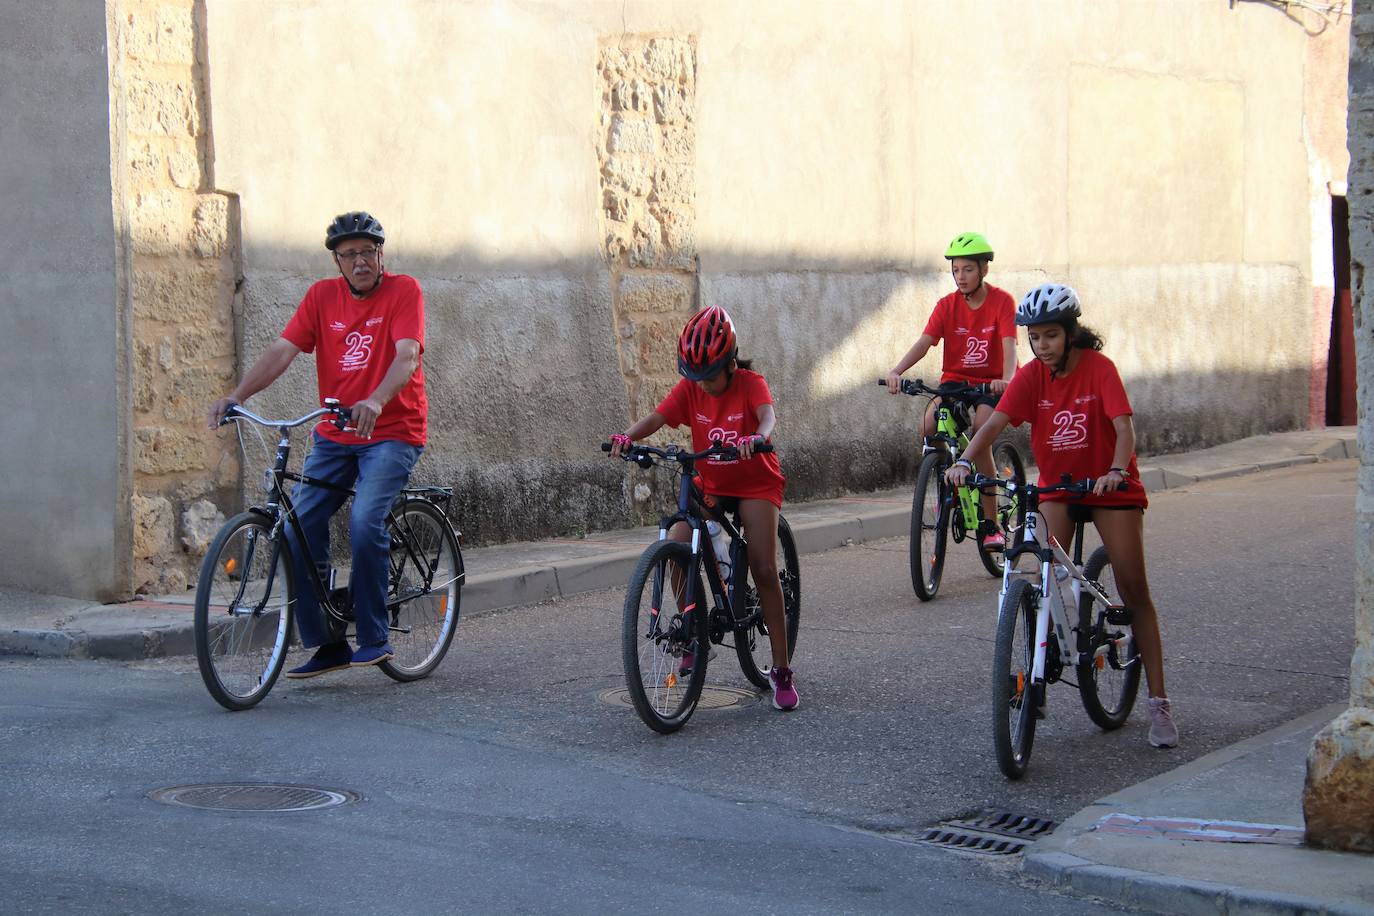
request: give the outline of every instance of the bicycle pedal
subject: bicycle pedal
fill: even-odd
[[[1132,625],[1133,617],[1131,610],[1124,606],[1111,606],[1106,609],[1106,621],[1110,624],[1120,626]]]

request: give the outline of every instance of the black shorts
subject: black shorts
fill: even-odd
[[[1133,505],[1107,505],[1085,504],[1074,501],[1063,501],[1067,508],[1069,519],[1076,524],[1080,522],[1086,524],[1092,521],[1093,510],[1099,509],[1108,510],[1136,510],[1142,513],[1145,511],[1144,507]]]
[[[986,405],[991,408],[995,409],[1000,401],[1000,395],[990,393],[979,397],[975,403],[974,407]]]

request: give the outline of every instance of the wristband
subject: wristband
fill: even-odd
[[[1109,473],[1114,472],[1118,474],[1125,479],[1129,479],[1131,476],[1127,470],[1119,467],[1109,468]]]
[[[965,458],[960,458],[953,463],[956,465],[961,465],[970,471],[974,470],[974,466],[971,461]]]

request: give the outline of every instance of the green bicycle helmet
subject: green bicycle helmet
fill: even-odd
[[[979,261],[992,261],[994,256],[992,248],[987,240],[982,234],[974,232],[966,232],[955,237],[950,243],[944,255],[945,259],[964,258]]]

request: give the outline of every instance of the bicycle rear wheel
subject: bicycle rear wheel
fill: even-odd
[[[272,539],[272,521],[256,512],[244,512],[225,523],[208,549],[198,579],[194,612],[194,628],[197,659],[201,676],[211,696],[225,708],[236,711],[251,708],[267,695],[280,673],[286,657],[294,595],[293,566],[283,538]]]
[[[1122,726],[1128,719],[1137,697],[1141,673],[1139,654],[1130,623],[1113,623],[1108,618],[1108,609],[1101,606],[1085,589],[1081,594],[1078,611],[1080,633],[1087,634],[1086,661],[1076,666],[1079,690],[1084,707],[1092,721],[1104,730],[1113,730]],[[1121,605],[1106,547],[1097,547],[1084,567],[1084,575],[1099,584],[1117,609]],[[1129,612],[1115,611],[1116,619],[1129,620]]]
[[[756,586],[746,578],[746,586],[741,604],[746,625],[734,631],[735,646],[742,672],[753,685],[761,689],[768,689],[770,685],[768,673],[772,665],[771,639],[764,620]],[[795,649],[799,629],[800,607],[800,586],[798,554],[790,527],[785,518],[779,515],[777,547],[777,568],[783,595],[787,654],[789,661]]]
[[[1037,591],[1029,581],[1019,580],[1012,583],[1003,600],[999,613],[993,661],[992,686],[994,743],[999,767],[1008,778],[1017,779],[1024,775],[1028,766],[1034,738],[1038,705],[1038,693],[1031,681],[1036,614],[1039,606]]]
[[[910,525],[909,558],[912,583],[916,595],[924,602],[934,598],[939,589],[946,552],[949,516],[945,508],[948,487],[943,477],[948,463],[948,454],[941,449],[926,454],[920,464],[914,493]]]
[[[996,578],[1002,576],[1006,550],[1012,549],[1019,541],[1025,518],[1025,505],[1019,488],[1014,496],[1001,489],[996,489],[996,509],[993,521],[1004,538],[1005,548],[989,550],[985,547],[981,538],[976,539],[979,557],[988,573]],[[1024,465],[1017,450],[1010,442],[1003,441],[993,445],[992,454],[996,476],[1005,480],[1014,480],[1021,485],[1026,483]]]
[[[646,549],[633,572],[625,597],[622,628],[622,657],[628,694],[640,718],[651,728],[661,733],[670,733],[682,727],[694,712],[703,688],[709,652],[708,621],[711,598],[703,589],[700,574],[693,569],[691,550],[686,544],[662,539]],[[685,606],[689,576],[694,577],[696,607]]]
[[[459,616],[464,570],[460,549],[446,518],[438,507],[425,499],[408,499],[389,529],[391,540],[387,602],[389,631],[388,637],[395,653],[393,658],[378,665],[386,674],[399,681],[412,681],[429,675],[443,660],[453,640]]]

